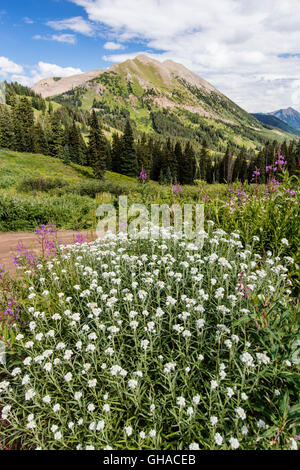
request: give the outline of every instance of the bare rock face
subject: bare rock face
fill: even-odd
[[[89,72],[81,74],[68,77],[56,78],[47,78],[43,79],[33,86],[32,90],[39,94],[44,98],[45,98],[62,94],[79,86],[85,85],[89,81],[101,74],[104,71],[100,70],[94,70]]]

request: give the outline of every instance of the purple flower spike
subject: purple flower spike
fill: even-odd
[[[140,173],[139,178],[143,183],[147,180],[148,175],[147,177],[147,175],[146,170],[145,172],[143,165]]]

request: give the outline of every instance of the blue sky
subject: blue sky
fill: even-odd
[[[102,69],[144,52],[161,61],[171,59],[181,63],[207,80],[249,112],[270,111],[283,107],[292,106],[300,111],[300,17],[299,0],[183,0],[35,0],[17,1],[1,0],[0,13],[0,80],[16,80],[29,86],[41,79],[50,76],[66,76],[98,68]]]
[[[83,8],[67,0],[35,0],[17,1],[1,0],[0,21],[1,26],[0,31],[0,55],[7,57],[15,63],[23,65],[26,69],[30,69],[40,61],[58,65],[62,67],[70,67],[79,68],[85,71],[97,68],[105,68],[112,64],[102,59],[109,50],[104,48],[105,43],[114,42],[109,40],[110,35],[106,26],[89,22]],[[52,22],[71,19],[78,19],[68,29],[58,25],[60,29],[56,29]],[[126,48],[127,53],[136,51],[135,43],[129,43]],[[139,41],[138,50],[145,51],[150,50]],[[91,32],[89,32],[89,24],[91,24]],[[79,28],[83,33],[78,32]]]

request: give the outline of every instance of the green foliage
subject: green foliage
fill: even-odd
[[[64,188],[70,184],[67,181],[60,178],[42,178],[44,177],[36,178],[28,177],[23,179],[18,186],[17,190],[23,192],[31,192],[36,191],[47,192],[52,190],[56,188]]]
[[[31,196],[25,198],[20,195],[13,195],[9,194],[1,194],[0,207],[0,231],[4,232],[21,231],[33,231],[37,225],[52,223],[58,228],[73,229],[88,229],[94,225],[94,217],[95,203],[90,198],[69,194],[66,196],[41,197]]]
[[[117,96],[120,96],[124,98],[128,98],[130,91],[128,87],[127,81],[123,75],[112,72],[104,72],[92,81],[103,84],[110,92]]]

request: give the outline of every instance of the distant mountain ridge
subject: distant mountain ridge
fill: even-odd
[[[255,118],[263,124],[280,129],[290,134],[296,135],[300,136],[300,130],[298,130],[290,126],[285,122],[275,116],[271,114],[257,113],[251,113]]]
[[[285,109],[281,109],[267,114],[273,115],[288,124],[292,128],[300,130],[300,113],[292,107],[289,107]]]

